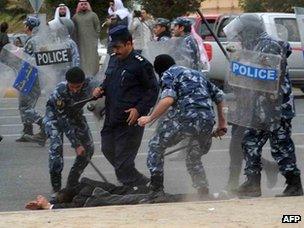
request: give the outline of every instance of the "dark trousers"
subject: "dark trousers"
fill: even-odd
[[[101,141],[102,151],[106,158],[112,165],[114,167],[117,178],[122,184],[127,185],[132,185],[145,184],[145,178],[135,167],[135,163],[134,161],[138,152],[141,142],[144,130],[144,128],[137,126],[120,126],[115,128],[109,127],[105,127],[101,132]]]

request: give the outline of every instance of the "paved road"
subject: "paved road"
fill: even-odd
[[[25,202],[35,197],[37,194],[50,195],[51,190],[48,171],[48,147],[41,147],[37,145],[29,143],[16,143],[15,140],[20,134],[22,127],[17,106],[17,99],[0,99],[0,134],[5,137],[0,146],[0,211],[23,210]],[[211,150],[203,159],[209,181],[211,192],[218,192],[225,187],[227,181],[229,156],[228,149],[230,138],[229,134],[221,140],[214,140]],[[189,193],[195,191],[191,186],[190,179],[186,172],[184,161],[170,161],[166,158],[165,165],[165,184],[167,192],[176,193]],[[99,132],[101,123],[96,123],[96,121],[91,113],[86,113],[94,138],[95,146],[95,153],[93,159],[94,163],[111,182],[116,183],[115,175],[112,168],[101,153]],[[304,169],[304,143],[303,139],[304,133],[303,121],[304,117],[304,100],[296,99],[297,115],[293,122],[293,138],[295,142],[299,168]],[[148,140],[153,134],[155,125],[146,129],[144,138],[136,162],[137,168],[148,176],[148,171],[146,167],[147,144]],[[74,151],[70,148],[70,144],[65,139],[64,154],[64,161],[65,165],[62,179],[66,180],[67,175],[74,159]],[[280,176],[277,185],[271,190],[266,187],[264,173],[262,178],[262,190],[264,196],[271,196],[282,191],[284,182],[283,178]],[[100,178],[89,165],[83,175],[100,181]],[[46,98],[41,98],[38,103],[38,109],[43,113],[43,108]],[[270,158],[269,146],[268,144],[264,150],[264,157]]]

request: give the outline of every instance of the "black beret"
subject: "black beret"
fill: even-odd
[[[69,69],[66,73],[66,80],[70,83],[74,83],[76,84],[84,82],[85,78],[85,75],[82,69],[78,67],[73,67]]]
[[[155,58],[154,65],[154,66],[156,73],[160,75],[167,70],[172,66],[176,64],[175,61],[170,55],[162,54],[163,55],[159,55]]]

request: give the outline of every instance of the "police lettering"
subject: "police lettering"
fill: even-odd
[[[62,49],[60,50],[56,50],[44,52],[36,52],[35,54],[36,62],[37,66],[45,65],[49,65],[62,63],[71,62],[71,50],[69,49]]]
[[[259,68],[247,65],[242,64],[237,62],[232,62],[231,65],[231,69],[233,74],[237,76],[242,76],[260,80],[268,80],[273,81],[277,80],[277,71],[273,69],[267,69]]]

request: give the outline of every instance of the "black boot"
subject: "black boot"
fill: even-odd
[[[295,174],[291,172],[290,172],[285,175],[284,175],[286,179],[286,183],[287,185],[282,194],[276,195],[276,197],[280,197],[297,196],[302,196],[303,194],[303,190],[301,182],[301,178],[300,174]]]
[[[26,135],[33,135],[33,125],[31,124],[23,124],[23,132],[20,138],[16,139],[16,142],[29,142],[28,138],[27,140],[25,136]]]
[[[0,142],[1,142],[3,138],[0,134]]]
[[[162,174],[158,174],[156,175],[152,175],[150,180],[151,180],[149,188],[150,188],[150,191],[147,197],[139,202],[142,203],[157,203],[164,202],[166,201],[166,197],[163,188],[164,190],[163,181],[163,176]]]
[[[44,125],[42,121],[42,119],[40,119],[37,123],[40,127],[40,132],[36,134],[32,135],[25,134],[24,137],[26,139],[30,142],[34,142],[39,144],[41,146],[45,146],[45,145],[47,138],[46,134],[45,133],[45,129]]]
[[[260,197],[261,195],[261,189],[260,185],[261,179],[261,174],[252,174],[254,175],[249,175],[248,174],[247,179],[238,189],[237,195],[240,197]]]

